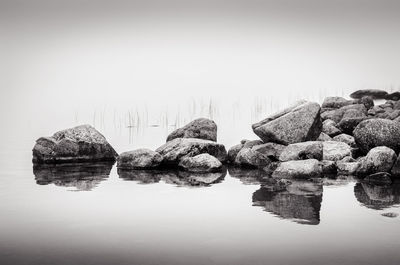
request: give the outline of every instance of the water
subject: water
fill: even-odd
[[[210,174],[205,178],[181,172],[138,171],[134,172],[117,171],[115,165],[105,164],[85,164],[77,166],[65,166],[33,168],[31,161],[31,149],[37,137],[50,134],[59,129],[54,123],[40,123],[23,131],[17,131],[3,141],[0,151],[0,264],[169,264],[173,265],[186,264],[297,264],[399,264],[400,230],[400,217],[385,217],[382,213],[400,213],[400,182],[387,186],[373,186],[359,183],[354,179],[326,179],[322,182],[304,182],[296,181],[285,191],[272,189],[259,171],[228,168],[222,173]],[[116,148],[120,152],[139,147],[155,148],[163,143],[167,133],[174,128],[170,123],[162,125],[151,119],[139,127],[128,127],[123,123],[115,125],[105,117],[102,125],[97,119],[97,126]],[[216,107],[215,117],[219,126],[219,140],[229,147],[244,138],[256,139],[249,126],[253,116],[251,109],[243,120],[237,119],[235,124],[220,107]],[[93,113],[71,113],[70,118],[61,122],[74,124],[76,114],[81,118],[80,122],[90,122]],[[113,112],[104,111],[106,117],[113,117]],[[180,118],[187,119],[187,113],[181,111]],[[193,116],[200,115],[198,111],[194,111]],[[88,115],[86,120],[82,119],[83,114]]]

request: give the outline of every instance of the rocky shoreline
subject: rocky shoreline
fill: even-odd
[[[356,176],[366,183],[381,184],[389,184],[400,175],[400,159],[398,155],[400,151],[400,92],[388,93],[381,90],[359,90],[350,95],[353,99],[349,100],[341,97],[326,97],[321,106],[316,102],[301,101],[252,125],[253,132],[261,139],[255,140],[244,140],[227,150],[224,145],[217,142],[217,125],[213,120],[203,118],[197,119],[169,134],[164,144],[155,150],[139,149],[118,154],[100,133],[88,124],[57,132],[52,137],[40,137],[33,149],[33,160],[34,166],[50,164],[105,161],[117,161],[118,171],[128,176],[140,172],[141,175],[146,176],[143,172],[179,170],[188,174],[179,174],[185,178],[195,174],[197,178],[226,170],[225,165],[235,168],[247,168],[263,172],[264,178],[271,178],[276,186],[285,185],[285,179],[313,180],[327,177],[348,176]],[[378,105],[373,104],[375,99],[386,99],[385,103]]]

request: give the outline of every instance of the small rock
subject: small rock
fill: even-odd
[[[349,109],[345,111],[343,116],[341,120],[338,124],[338,128],[345,133],[349,134],[353,134],[352,133],[354,129],[359,123],[367,118],[367,117],[364,112],[356,109]]]
[[[239,145],[232,146],[228,151],[228,157],[227,159],[229,163],[233,163],[235,160],[237,155],[242,148],[243,148],[244,144],[237,144]]]
[[[351,149],[349,145],[345,143],[341,142],[333,141],[326,141],[321,143],[323,143],[323,160],[337,161],[342,159],[347,156],[351,156]]]
[[[125,152],[119,155],[117,159],[117,167],[123,169],[138,169],[153,168],[157,167],[162,163],[163,157],[158,153],[148,149],[138,149],[133,151]]]
[[[240,151],[237,155],[235,160],[235,164],[236,164],[243,167],[262,168],[271,163],[271,161],[267,156],[262,153],[257,151],[252,148],[244,148],[240,150]]]
[[[356,143],[354,137],[350,135],[346,134],[342,133],[344,134],[340,134],[332,138],[334,139],[331,140],[335,141],[342,142],[347,144],[352,147],[356,147]]]
[[[328,135],[322,132],[321,133],[320,135],[317,139],[317,141],[332,141],[332,138]]]
[[[281,154],[286,147],[287,146],[275,143],[267,143],[265,144],[257,145],[252,148],[254,150],[261,153],[266,156],[273,161],[278,161]]]
[[[392,168],[396,161],[397,157],[393,150],[385,146],[380,146],[374,148],[370,150],[364,159],[360,160],[361,166],[358,171],[359,175],[364,175],[371,174],[379,172],[390,172]]]
[[[320,166],[321,164],[323,174],[336,174],[337,172],[337,167],[335,162],[333,161],[323,160],[320,162]]]
[[[322,167],[317,159],[309,159],[307,160],[302,160],[282,162],[276,169],[273,173],[272,177],[277,178],[317,178],[322,176]]]
[[[310,141],[306,142],[298,143],[288,145],[282,152],[279,158],[280,161],[301,160],[307,159],[311,159],[313,158],[318,160],[322,160],[323,153],[322,150],[322,142],[316,141]]]
[[[185,157],[180,160],[179,165],[179,166],[187,171],[194,172],[212,172],[219,171],[222,167],[222,163],[216,158],[208,154],[204,153],[196,156],[190,157]]]
[[[332,120],[328,119],[324,121],[322,127],[322,132],[326,134],[331,137],[333,137],[342,133],[341,130],[336,127],[337,124]]]
[[[347,176],[352,175],[356,175],[357,172],[360,166],[360,163],[358,162],[348,162],[341,160],[342,161],[338,161],[336,165],[337,165],[337,171],[338,175],[345,175]]]
[[[390,212],[386,212],[388,213],[382,213],[381,215],[385,217],[394,218],[398,216],[398,213]]]

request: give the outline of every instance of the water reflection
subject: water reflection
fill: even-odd
[[[231,177],[239,179],[243,184],[250,185],[256,185],[264,183],[266,179],[270,177],[270,175],[266,172],[262,170],[258,169],[246,169],[235,167],[231,166],[233,167],[229,167],[229,174]]]
[[[289,219],[297,223],[303,224],[316,225],[320,223],[320,211],[322,199],[323,188],[321,183],[315,183],[315,182],[291,180],[291,184],[284,186],[280,182],[279,186],[276,182],[262,185],[261,188],[254,192],[252,197],[253,205],[263,207],[265,211],[272,213],[283,219]]]
[[[96,187],[101,182],[108,178],[113,164],[114,163],[81,163],[49,165],[33,165],[33,172],[37,184],[44,185],[53,184],[57,186],[70,187],[76,188],[76,191],[89,191]]]
[[[219,183],[223,181],[228,170],[224,169],[220,172],[206,173],[193,173],[184,171],[176,170],[126,170],[118,169],[118,173],[119,177],[125,180],[130,181],[135,181],[141,184],[146,184],[157,183],[161,181],[161,180],[166,183],[175,185],[179,187],[195,187],[210,186],[214,184]]]
[[[396,181],[389,185],[375,185],[367,183],[357,183],[354,188],[354,192],[355,196],[360,203],[366,207],[378,210],[384,209],[392,206],[400,204],[400,181]]]

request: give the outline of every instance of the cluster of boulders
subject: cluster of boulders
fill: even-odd
[[[255,140],[243,140],[227,152],[223,144],[217,143],[217,126],[213,120],[203,118],[197,119],[169,134],[166,143],[155,150],[139,149],[118,154],[98,131],[87,124],[55,133],[52,137],[43,137],[38,139],[33,150],[33,163],[48,163],[106,161],[117,161],[118,170],[140,170],[177,168],[185,171],[197,173],[217,172],[222,170],[225,163],[241,168],[253,168],[265,171],[275,178],[318,178],[332,174],[361,176],[366,181],[373,183],[390,183],[392,179],[400,174],[400,159],[397,155],[400,151],[400,91],[390,94],[381,90],[360,90],[351,94],[352,100],[339,97],[326,97],[321,106],[316,102],[301,101],[252,125],[253,132],[261,139]],[[375,99],[387,99],[385,103],[378,105],[373,104]]]

